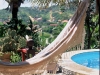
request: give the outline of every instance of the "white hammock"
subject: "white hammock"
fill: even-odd
[[[84,20],[86,15],[86,11],[88,7],[89,3],[89,0],[84,0],[80,5],[73,17],[71,18],[65,27],[54,41],[44,49],[35,56],[23,62],[14,63],[14,64],[7,62],[0,61],[0,73],[4,74],[5,75],[23,75],[21,74],[25,75],[23,74],[28,73],[33,74],[38,73],[43,71],[43,73],[46,69],[48,63],[49,64],[51,62],[55,61],[59,58],[59,54],[60,55],[67,50],[72,48],[73,47],[78,46],[76,45],[81,45],[81,49],[82,47],[83,49],[83,45],[80,44],[82,44],[83,40],[84,26]],[[27,75],[29,74],[25,74]]]

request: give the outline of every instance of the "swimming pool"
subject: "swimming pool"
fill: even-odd
[[[95,69],[99,69],[100,64],[98,63],[100,63],[99,54],[100,51],[94,51],[90,52],[85,52],[73,55],[71,58],[73,61],[81,65],[91,68]]]

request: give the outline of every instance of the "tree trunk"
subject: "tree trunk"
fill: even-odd
[[[91,40],[91,36],[90,27],[89,23],[87,24],[88,32],[88,44],[87,48],[90,49]]]
[[[14,19],[18,20],[17,13],[18,15],[18,8],[20,7],[12,7],[12,19]]]
[[[87,43],[86,48],[89,49],[90,49],[91,36],[90,25],[90,5],[87,11],[87,15],[85,23],[86,23],[87,31],[87,42],[86,40]]]
[[[20,7],[21,3],[20,1],[15,2],[17,1],[14,2],[13,0],[10,4],[10,6],[12,14],[12,20],[15,24],[14,29],[17,30],[18,18],[17,13],[18,15],[18,8]]]

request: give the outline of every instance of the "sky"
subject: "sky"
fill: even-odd
[[[0,10],[5,8],[9,5],[8,4],[5,0],[0,0]],[[30,7],[31,5],[27,2],[23,2],[25,3],[21,4],[21,7]]]

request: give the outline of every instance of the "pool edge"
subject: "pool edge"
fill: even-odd
[[[79,74],[80,75],[99,75],[99,70],[95,69],[89,68],[85,66],[78,64],[71,59],[71,58],[73,55],[81,53],[86,52],[99,51],[100,49],[88,49],[84,50],[80,50],[74,51],[66,52],[62,54],[62,59],[61,60],[63,61],[61,65],[61,63],[59,64],[63,67],[62,68],[73,71],[74,72]],[[64,63],[65,62],[67,63]]]

